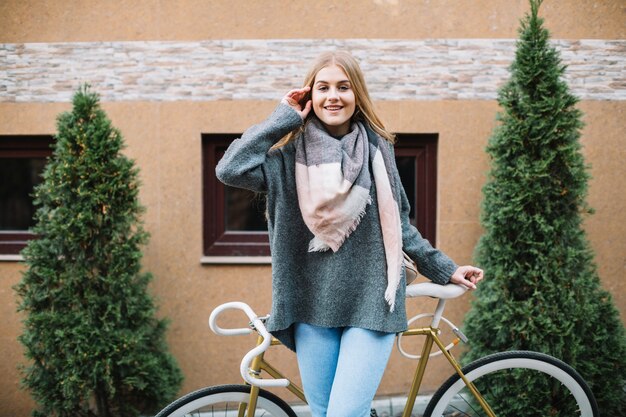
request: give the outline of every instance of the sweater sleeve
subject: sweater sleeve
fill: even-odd
[[[402,231],[403,250],[411,259],[415,261],[419,272],[435,283],[443,285],[448,283],[457,266],[448,256],[441,251],[433,247],[427,239],[423,238],[417,228],[411,224],[409,219],[410,205],[400,179],[394,156],[392,157],[393,173],[396,183],[397,190],[399,190]]]
[[[265,121],[251,127],[244,132],[242,137],[233,141],[216,167],[216,176],[224,184],[257,192],[263,192],[267,190],[266,173],[264,168],[268,151],[274,144],[288,133],[302,125],[303,121],[296,111],[286,105],[281,103]]]

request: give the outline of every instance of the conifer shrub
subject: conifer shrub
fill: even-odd
[[[582,113],[576,108],[577,98],[571,94],[563,76],[566,70],[556,49],[549,44],[549,35],[537,13],[542,0],[530,0],[531,10],[522,21],[510,79],[499,91],[498,100],[501,110],[496,118],[499,122],[489,141],[487,149],[492,165],[483,193],[482,225],[486,229],[476,248],[476,263],[486,270],[486,278],[476,291],[473,305],[464,323],[471,348],[464,358],[465,363],[493,352],[509,350],[533,350],[553,355],[574,367],[588,382],[596,398],[603,417],[626,416],[626,338],[623,325],[609,293],[601,288],[593,253],[583,228],[583,219],[592,212],[586,202],[589,174],[581,150]],[[546,403],[543,415],[550,416],[551,393],[538,391],[530,381],[525,395],[536,395],[536,404]],[[519,392],[511,392],[509,409],[513,409]],[[521,412],[513,414],[517,417],[525,415]],[[506,390],[506,381],[500,383]]]
[[[182,381],[182,375],[165,342],[166,320],[156,318],[156,307],[147,289],[152,275],[141,270],[142,246],[149,239],[140,219],[143,209],[138,200],[139,182],[134,162],[122,154],[123,138],[99,106],[99,96],[83,85],[73,97],[73,110],[59,115],[54,151],[45,168],[42,183],[35,189],[36,223],[33,230],[38,236],[22,252],[27,268],[16,288],[20,301],[18,309],[24,316],[24,327],[19,339],[24,346],[28,364],[24,369],[23,385],[29,390],[39,406],[35,416],[132,416],[157,410],[175,397]]]

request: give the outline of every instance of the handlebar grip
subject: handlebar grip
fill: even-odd
[[[216,307],[212,312],[209,319],[209,326],[216,334],[225,335],[234,335],[249,334],[252,332],[252,328],[224,329],[219,327],[216,322],[218,316],[224,311],[228,309],[238,309],[243,311],[248,317],[254,327],[263,338],[262,343],[257,346],[246,354],[242,360],[240,367],[240,372],[243,379],[251,385],[262,387],[287,387],[290,382],[286,379],[265,379],[257,378],[250,374],[250,365],[255,357],[265,352],[271,344],[272,338],[262,321],[246,303],[240,302],[229,302]]]

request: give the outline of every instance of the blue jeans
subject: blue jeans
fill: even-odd
[[[369,417],[371,404],[381,379],[392,349],[395,334],[350,327],[342,328],[325,328],[302,323],[295,323],[295,339],[297,358],[304,391],[313,417]]]

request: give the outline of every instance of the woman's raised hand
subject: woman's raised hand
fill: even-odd
[[[300,89],[294,89],[290,91],[282,98],[281,102],[291,107],[301,116],[302,120],[306,118],[311,109],[311,100],[308,100],[303,109],[300,102],[310,90],[309,85]]]

